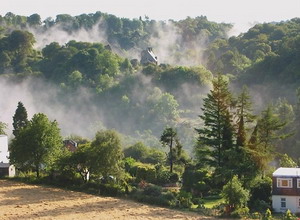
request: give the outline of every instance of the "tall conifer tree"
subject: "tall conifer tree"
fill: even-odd
[[[199,142],[197,146],[201,148],[207,146],[212,148],[210,155],[212,159],[211,164],[214,167],[223,167],[226,160],[226,155],[225,151],[231,147],[233,140],[232,127],[231,123],[232,119],[232,116],[230,112],[230,109],[232,98],[231,94],[228,88],[228,83],[223,76],[219,75],[213,80],[213,88],[204,100],[204,104],[202,109],[203,113],[200,117],[203,120],[204,124],[203,128],[196,129],[199,135],[198,142]]]
[[[28,124],[28,118],[27,111],[22,102],[18,102],[18,105],[15,113],[13,117],[13,128],[14,128],[13,133],[16,137],[18,134],[18,132]]]

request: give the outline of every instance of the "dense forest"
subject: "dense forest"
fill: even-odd
[[[260,194],[260,190],[269,191],[270,179],[261,177],[269,174],[275,166],[300,166],[300,18],[295,18],[287,21],[258,24],[237,36],[229,36],[231,24],[211,22],[204,16],[176,21],[155,21],[146,17],[135,19],[120,18],[106,13],[97,12],[75,16],[64,14],[42,21],[40,15],[22,16],[9,13],[0,17],[0,90],[17,110],[9,120],[0,108],[1,134],[13,118],[11,149],[11,159],[21,172],[35,171],[37,176],[44,172],[52,177],[58,169],[65,181],[75,181],[77,175],[85,182],[98,179],[113,176],[122,180],[119,184],[128,192],[130,187],[148,183],[155,184],[143,191],[134,191],[138,200],[147,189],[151,191],[148,196],[157,193],[164,205],[189,207],[193,203],[202,208],[203,196],[214,195],[221,191],[231,210],[245,210],[246,204],[251,210],[264,211],[270,206],[269,196]],[[60,134],[79,143],[78,150],[72,154],[61,150],[62,138]],[[237,189],[245,187],[240,201],[233,201],[225,190],[230,179]],[[182,190],[178,195],[162,192],[156,187],[174,183],[183,181]],[[158,62],[140,63],[142,51],[150,47],[158,58]],[[28,154],[28,149],[35,150],[35,158]],[[28,119],[26,108],[33,114],[32,120]],[[47,139],[51,144],[39,139],[39,135]],[[45,137],[43,129],[50,136]],[[28,146],[22,149],[24,141]],[[30,140],[31,135],[38,140]]]

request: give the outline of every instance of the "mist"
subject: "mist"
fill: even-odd
[[[72,134],[78,134],[84,137],[92,138],[98,128],[103,128],[101,122],[102,112],[91,103],[91,94],[81,87],[75,96],[68,96],[67,100],[61,99],[60,89],[55,86],[45,82],[41,79],[31,78],[32,79],[27,79],[19,83],[13,83],[6,79],[0,79],[0,90],[1,94],[5,94],[5,98],[0,100],[0,121],[8,124],[8,135],[10,136],[12,132],[13,114],[14,116],[19,100],[23,103],[27,111],[29,120],[35,113],[44,113],[51,121],[56,120],[61,128],[63,137]]]

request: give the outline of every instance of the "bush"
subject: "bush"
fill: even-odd
[[[162,188],[159,186],[150,184],[144,188],[144,192],[143,192],[145,195],[157,197],[161,195],[162,191]]]
[[[267,201],[261,200],[254,200],[256,201],[252,201],[251,204],[251,210],[254,211],[258,212],[263,213],[268,209],[272,208],[271,207],[270,203],[265,202]]]
[[[249,215],[249,208],[245,207],[243,208],[239,208],[235,210],[231,213],[231,216],[237,218],[248,217]]]
[[[136,180],[139,181],[144,180],[151,183],[155,183],[156,179],[156,170],[154,166],[153,165],[145,164],[141,164],[139,163],[131,169],[130,173],[132,176],[136,176]]]
[[[295,220],[298,218],[296,216],[292,214],[290,210],[288,209],[283,217],[283,220]]]
[[[179,175],[176,173],[171,173],[170,177],[169,178],[170,183],[175,183],[179,181]]]
[[[192,204],[193,206],[192,199],[192,194],[188,192],[182,190],[178,193],[177,198],[178,202],[177,207],[182,208],[191,208]]]
[[[272,181],[270,178],[266,177],[264,179],[258,178],[260,179],[255,179],[250,188],[250,194],[251,196],[248,204],[250,209],[253,211],[264,212],[266,211],[266,209],[271,207],[271,189]]]
[[[230,207],[238,208],[242,208],[245,207],[246,204],[249,199],[249,191],[243,188],[241,183],[236,175],[223,187],[222,193],[222,197],[223,196],[226,202],[229,206]]]
[[[99,184],[99,192],[101,195],[110,196],[116,196],[123,195],[125,194],[125,190],[124,187],[121,186],[117,184]]]
[[[163,171],[159,171],[157,177],[157,181],[155,182],[159,185],[164,185],[170,183],[171,172],[170,174],[170,172],[166,170],[161,170]]]
[[[272,214],[270,210],[271,209],[267,209],[262,219],[263,220],[272,220],[273,219]]]

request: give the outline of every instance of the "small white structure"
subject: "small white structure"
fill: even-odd
[[[157,65],[158,61],[157,57],[153,52],[151,47],[148,47],[147,50],[143,50],[141,53],[141,64],[144,64],[153,63]]]
[[[6,135],[0,135],[0,163],[9,163],[9,159],[7,158],[9,158],[8,143],[8,139]]]
[[[273,173],[272,184],[272,206],[275,212],[286,212],[288,208],[292,213],[300,213],[300,168],[279,168]]]
[[[15,176],[15,168],[14,166],[9,164],[9,158],[8,143],[8,139],[6,135],[0,135],[0,176],[7,176],[11,177]]]

